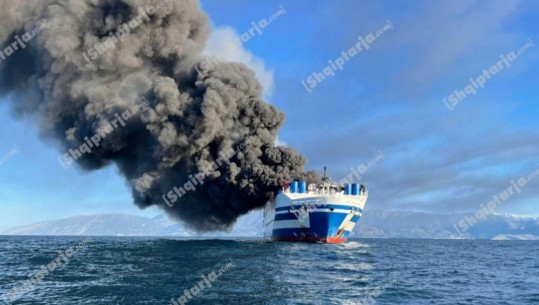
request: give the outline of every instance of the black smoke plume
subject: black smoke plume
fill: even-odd
[[[0,38],[3,55],[0,64],[0,93],[11,100],[16,114],[34,118],[41,134],[48,139],[54,139],[61,147],[62,163],[75,162],[83,170],[96,170],[112,164],[116,165],[131,187],[134,201],[141,208],[158,205],[172,216],[185,222],[198,231],[227,230],[239,216],[264,205],[274,190],[289,178],[299,178],[306,175],[302,169],[306,160],[292,149],[273,145],[284,118],[283,113],[261,100],[262,87],[251,70],[239,63],[222,62],[199,69],[206,60],[202,54],[209,32],[208,19],[195,0],[0,0]],[[187,193],[169,207],[162,198],[175,187],[184,185],[194,174],[205,172],[204,184]],[[236,151],[241,144],[248,143],[219,168],[212,166],[222,152]],[[126,112],[132,115],[111,131],[111,122]],[[140,111],[139,105],[143,97],[150,106]],[[90,143],[102,134],[102,139],[88,151]],[[65,152],[83,149],[80,157]]]

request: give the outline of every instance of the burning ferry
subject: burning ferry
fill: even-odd
[[[332,182],[326,175],[326,171],[324,167],[324,176],[321,184],[308,184],[304,181],[294,181],[280,189],[274,200],[267,204],[264,211],[264,236],[276,241],[320,242],[329,243],[344,243],[362,215],[368,195],[366,187],[355,183],[348,183],[343,186]]]

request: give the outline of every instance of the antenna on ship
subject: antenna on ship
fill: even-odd
[[[322,181],[324,181],[324,182],[328,180],[327,176],[326,172],[327,174],[327,169],[325,165],[324,167],[324,172],[323,176]]]
[[[330,177],[327,176],[327,168],[328,167],[324,166],[324,172],[322,180],[322,185],[321,183],[322,190],[324,193],[329,191],[330,185]]]

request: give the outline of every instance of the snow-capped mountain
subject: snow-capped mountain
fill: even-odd
[[[470,214],[444,214],[392,211],[369,209],[365,213],[354,231],[353,237],[374,238],[419,238],[454,239],[458,238],[481,239],[509,239],[528,240],[539,239],[539,218],[509,215],[490,215],[487,219],[476,224],[465,232],[457,231],[455,224]],[[117,236],[179,236],[190,237],[194,236],[209,237],[262,237],[262,211],[255,211],[240,218],[230,232],[221,232],[200,234],[189,229],[164,215],[160,215],[150,218],[121,214],[110,214],[78,216],[58,220],[46,221],[24,226],[17,227],[6,230],[1,233],[9,235],[64,235]]]

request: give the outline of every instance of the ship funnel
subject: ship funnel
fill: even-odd
[[[352,195],[359,195],[359,185],[357,183],[353,183],[351,186]]]
[[[300,181],[299,184],[299,188],[298,193],[306,193],[307,191],[307,185],[306,181]]]
[[[290,185],[290,193],[297,193],[298,191],[298,181],[293,181]]]
[[[351,185],[350,183],[346,183],[345,185],[344,192],[345,195],[351,195],[352,189]]]

